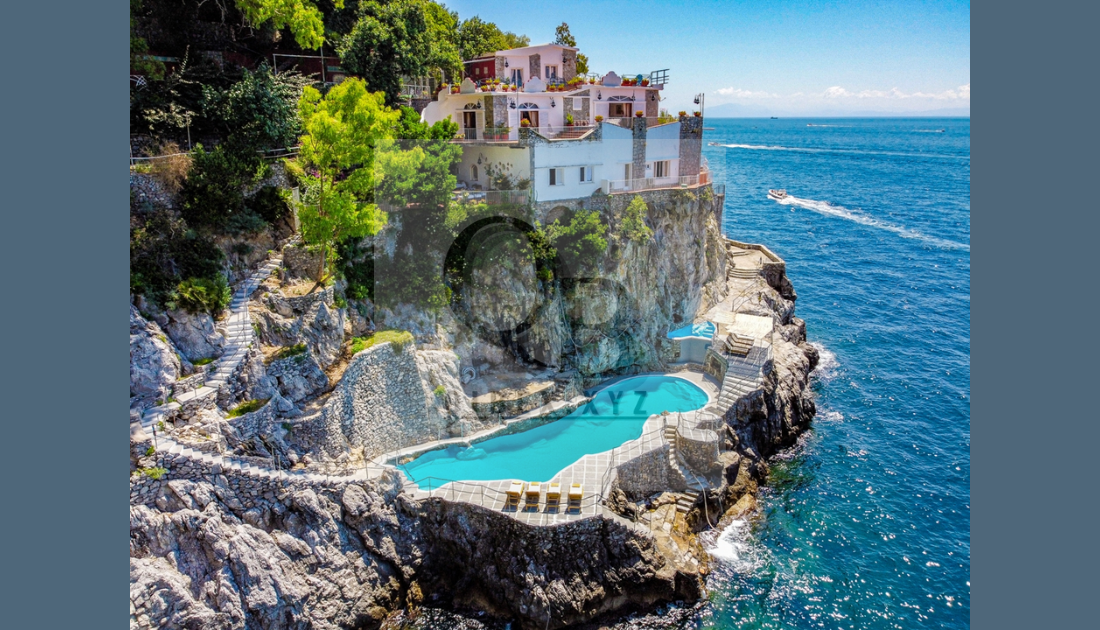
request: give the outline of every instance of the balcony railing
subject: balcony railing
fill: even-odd
[[[455,190],[451,197],[457,201],[483,203],[490,205],[511,204],[526,205],[532,198],[532,189],[526,190],[490,190],[486,191],[468,190]]]
[[[609,194],[671,188],[682,188],[693,187],[710,183],[711,179],[709,171],[703,171],[699,175],[689,176],[683,176],[639,178],[627,180],[607,180],[605,191]]]

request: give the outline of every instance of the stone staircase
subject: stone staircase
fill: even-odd
[[[564,127],[563,130],[555,135],[555,139],[577,139],[582,137],[593,131],[593,128],[581,127],[574,128],[572,127]]]
[[[758,277],[760,274],[761,269],[755,269],[741,268],[730,266],[727,270],[727,279],[752,279]]]
[[[676,493],[676,511],[685,514],[691,510],[695,503],[699,495],[699,491],[691,491],[683,493]]]
[[[739,335],[735,333],[730,333],[723,342],[727,353],[743,357],[748,355],[752,348],[754,341],[752,337],[748,336]]]
[[[217,359],[214,370],[210,372],[203,386],[177,396],[175,401],[164,405],[147,409],[142,418],[141,423],[143,427],[148,428],[168,418],[186,404],[201,398],[216,397],[218,392],[228,381],[247,355],[253,340],[253,331],[248,309],[248,298],[256,289],[281,263],[281,257],[277,256],[271,258],[242,284],[233,295],[229,305],[230,315],[224,322],[219,322],[218,330],[225,336],[226,343],[223,355]]]
[[[681,463],[678,454],[676,445],[677,437],[675,427],[670,426],[666,426],[664,432],[664,438],[669,444],[669,462],[670,468],[674,475],[678,474],[686,488],[697,493],[705,489],[706,485],[696,478],[696,476]]]

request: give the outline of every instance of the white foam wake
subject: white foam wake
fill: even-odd
[[[816,148],[808,147],[790,147],[775,145],[757,145],[733,143],[729,144],[719,144],[715,145],[729,148],[751,150],[782,151],[810,153],[817,153],[863,155],[873,155],[899,157],[932,158],[970,160],[970,156],[928,153],[917,153],[882,151],[872,151],[849,149]]]
[[[820,214],[845,219],[863,225],[893,232],[905,238],[916,239],[944,249],[957,249],[970,251],[970,245],[925,235],[918,231],[889,223],[847,208],[824,201],[797,198],[791,195],[783,199],[776,200],[778,204],[793,206],[813,211]]]

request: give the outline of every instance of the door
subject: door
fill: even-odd
[[[473,140],[477,139],[476,132],[476,112],[463,112],[463,131],[465,139],[469,140]]]

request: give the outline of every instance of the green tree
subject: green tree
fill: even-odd
[[[254,182],[256,164],[252,162],[242,162],[235,154],[227,151],[221,144],[207,152],[200,143],[191,153],[191,164],[187,178],[182,185],[180,194],[182,202],[181,215],[191,227],[219,230],[227,226],[232,219],[243,212],[243,186]]]
[[[571,35],[569,27],[567,23],[563,22],[555,30],[555,38],[554,43],[560,45],[577,48],[576,39]],[[588,73],[588,57],[578,52],[576,63],[576,71],[578,75],[583,75]]]
[[[385,107],[382,93],[368,93],[365,82],[358,79],[348,79],[331,89],[324,97],[310,86],[304,89],[299,105],[303,129],[299,158],[306,167],[306,193],[299,211],[303,239],[308,244],[320,246],[322,254],[316,277],[316,289],[325,282],[330,261],[335,255],[335,246],[345,239],[373,235],[385,225],[387,217],[373,202],[374,183],[373,170],[374,149],[377,142],[388,137],[400,114]]]
[[[529,37],[503,32],[494,23],[483,21],[479,16],[474,16],[463,21],[458,27],[457,40],[463,59],[468,60],[490,52],[527,46],[529,42]]]
[[[598,211],[578,210],[572,217],[568,225],[564,225],[558,220],[544,229],[547,239],[560,256],[563,264],[575,271],[583,272],[593,269],[602,258],[608,244],[606,238],[607,226],[602,222]]]
[[[292,146],[300,131],[300,119],[298,113],[298,104],[303,88],[310,83],[309,79],[296,72],[274,73],[264,62],[254,73],[244,69],[241,79],[224,91],[211,86],[203,86],[203,111],[205,116],[218,122],[225,134],[230,148],[243,158],[256,158],[259,151]]]
[[[400,117],[395,125],[393,137],[397,139],[406,140],[452,140],[458,132],[459,125],[451,121],[449,116],[445,119],[429,125],[420,120],[420,114],[413,108],[402,106],[400,110]]]
[[[648,210],[646,203],[641,196],[636,195],[624,211],[623,218],[620,225],[620,235],[625,238],[637,242],[649,241],[653,234],[652,229],[646,225],[645,220]]]
[[[342,40],[338,50],[345,68],[364,77],[371,89],[384,91],[390,104],[396,102],[401,86],[401,76],[426,76],[434,74],[439,78],[458,76],[461,71],[461,56],[457,42],[457,14],[436,3],[426,0],[400,0],[393,2],[371,1],[359,4],[359,19],[346,37]]]
[[[308,49],[319,49],[325,40],[323,18],[321,11],[312,3],[306,0],[236,0],[236,5],[246,19],[256,26],[269,22],[276,29],[289,28],[299,46]],[[344,6],[344,0],[333,0],[333,4],[338,10]]]

